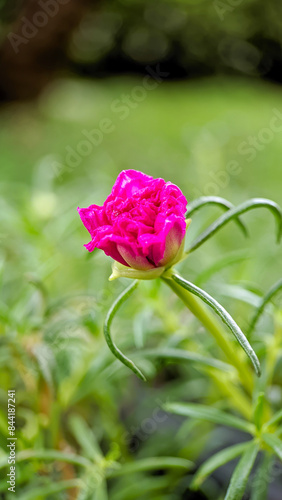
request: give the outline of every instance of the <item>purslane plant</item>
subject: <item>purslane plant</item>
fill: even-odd
[[[118,310],[136,288],[140,280],[160,279],[167,284],[212,335],[229,362],[236,369],[236,380],[233,387],[228,388],[232,398],[232,390],[245,419],[240,419],[214,408],[206,407],[202,405],[173,403],[166,406],[166,410],[182,415],[235,427],[248,432],[253,438],[247,443],[219,452],[218,456],[212,457],[199,471],[192,486],[199,487],[203,480],[217,467],[237,456],[242,456],[232,477],[225,499],[242,499],[250,472],[260,449],[270,449],[282,459],[282,442],[278,434],[278,429],[282,414],[273,415],[265,397],[263,383],[258,383],[249,365],[228,336],[226,328],[232,333],[252,363],[257,377],[261,375],[260,362],[248,339],[232,317],[218,301],[205,291],[191,282],[186,280],[175,271],[174,266],[186,258],[230,221],[234,219],[245,235],[247,231],[240,217],[245,212],[262,207],[269,209],[277,220],[277,238],[280,242],[282,227],[282,214],[278,204],[266,199],[254,198],[236,207],[224,199],[217,197],[202,197],[187,206],[186,198],[177,186],[160,178],[156,179],[141,172],[129,170],[120,173],[110,194],[102,206],[92,205],[87,208],[78,208],[81,219],[91,236],[91,241],[84,246],[91,252],[97,247],[114,259],[111,280],[121,277],[129,278],[133,281],[116,300],[108,312],[104,326],[105,338],[110,349],[117,358],[143,380],[147,380],[141,369],[117,347],[111,335],[111,324]],[[192,215],[201,208],[209,204],[217,205],[223,209],[224,213],[197,237],[185,251],[185,236],[190,224]],[[253,330],[267,303],[282,285],[280,280],[270,291],[262,301],[250,325],[250,332]],[[183,351],[176,349],[167,349],[166,353],[160,352],[160,356],[177,359],[183,357]]]

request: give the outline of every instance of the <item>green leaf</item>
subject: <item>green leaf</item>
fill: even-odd
[[[172,483],[171,476],[165,475],[163,476],[143,476],[141,481],[119,482],[118,486],[112,494],[112,500],[140,500],[140,497],[144,499],[144,495],[147,495],[148,499],[155,498],[154,493],[162,491],[161,498],[165,500],[164,493],[171,490],[171,481]]]
[[[43,343],[38,343],[33,346],[32,352],[34,357],[37,361],[39,370],[50,389],[53,390],[53,385],[54,387],[52,376],[52,371],[54,363],[54,359],[53,354],[50,348],[47,344],[42,342]]]
[[[229,297],[244,303],[252,305],[255,308],[260,302],[261,297],[256,293],[238,285],[225,285],[221,283],[220,285],[213,284],[213,288],[215,292],[225,297]]]
[[[91,500],[108,500],[107,486],[105,481],[103,481],[97,488],[93,493],[92,491],[92,496],[88,497]]]
[[[83,477],[81,478],[82,484],[82,486],[80,490],[76,499],[77,500],[89,500],[89,488],[87,488],[87,485],[85,481],[85,477]]]
[[[190,253],[198,248],[207,240],[230,221],[242,214],[251,210],[262,207],[267,208],[271,211],[277,220],[278,231],[277,232],[277,241],[279,242],[281,237],[282,227],[282,213],[280,207],[274,202],[270,200],[261,198],[253,198],[243,203],[237,207],[232,208],[227,212],[220,217],[213,223],[204,231],[196,239],[188,249],[186,253]]]
[[[135,461],[131,463],[127,463],[123,465],[118,469],[113,470],[108,472],[107,475],[111,477],[117,477],[125,474],[129,474],[146,471],[155,470],[165,469],[178,468],[186,470],[190,470],[195,465],[190,461],[185,459],[173,457],[153,457]]]
[[[107,487],[104,470],[102,469],[99,471],[92,468],[87,470],[86,474],[81,477],[81,488],[77,497],[76,496],[76,500],[108,500]]]
[[[245,443],[241,443],[224,449],[215,454],[206,461],[198,470],[192,482],[191,487],[193,489],[198,489],[208,476],[212,474],[215,470],[242,454],[246,449],[249,445],[249,442]]]
[[[250,475],[253,466],[259,450],[259,445],[253,441],[247,448],[236,467],[234,471],[224,500],[241,500],[244,494],[247,484],[249,475]]]
[[[255,353],[247,339],[237,324],[228,312],[224,308],[223,306],[216,301],[213,297],[203,290],[192,283],[184,279],[176,274],[171,274],[171,278],[178,284],[191,293],[197,296],[213,309],[216,314],[218,315],[231,331],[245,352],[252,362],[256,372],[259,377],[261,373],[260,365],[259,361]]]
[[[221,208],[226,211],[230,210],[230,209],[234,208],[234,205],[226,199],[216,196],[205,196],[198,198],[190,203],[188,209],[186,213],[186,217],[190,217],[203,206],[211,205],[215,205]],[[245,224],[238,218],[236,218],[235,221],[247,237],[248,233]]]
[[[252,487],[251,496],[250,500],[267,500],[268,496],[268,486],[271,479],[271,473],[272,469],[273,459],[274,458],[272,454],[264,453],[262,458],[256,471],[255,477],[252,482]]]
[[[53,483],[32,489],[32,490],[25,494],[21,494],[21,500],[37,500],[45,497],[49,495],[55,494],[68,489],[80,487],[82,482],[78,479],[73,479],[71,480],[61,481],[57,483]]]
[[[68,453],[63,453],[56,450],[46,450],[24,450],[17,453],[16,457],[16,461],[19,462],[27,460],[59,461],[81,466],[83,467],[87,467],[91,466],[91,462],[87,459],[79,455]],[[7,455],[3,456],[5,457],[1,457],[0,464],[0,469],[7,466]]]
[[[259,319],[263,313],[265,309],[266,306],[270,301],[282,288],[282,279],[281,279],[273,285],[262,299],[260,304],[256,311],[252,320],[251,321],[249,329],[249,334],[254,330]]]
[[[241,430],[251,434],[255,433],[255,429],[253,424],[235,416],[226,413],[216,408],[208,406],[196,404],[197,403],[166,403],[163,410],[183,416],[194,418],[196,419],[209,421],[217,424],[234,427]]]
[[[237,263],[242,262],[250,258],[250,252],[245,250],[239,250],[220,257],[220,259],[215,262],[210,266],[202,271],[202,272],[198,274],[195,280],[195,284],[199,286],[203,283],[206,282],[217,273],[228,267]]]
[[[264,433],[262,436],[263,441],[267,444],[280,459],[281,461],[282,459],[282,442],[278,437],[273,434]]]
[[[116,358],[120,360],[123,364],[129,368],[140,378],[144,381],[146,381],[145,377],[138,367],[127,357],[121,352],[112,339],[110,329],[113,319],[118,310],[121,306],[136,288],[138,284],[137,279],[133,283],[122,292],[113,304],[107,314],[104,326],[104,335],[107,343],[110,349]]]
[[[271,419],[265,424],[265,428],[268,428],[274,426],[272,425],[277,425],[282,419],[282,410],[279,410],[279,411],[275,413]]]
[[[81,447],[85,456],[90,459],[98,461],[102,459],[103,457],[101,450],[92,430],[88,426],[82,417],[78,415],[71,415],[68,421],[71,430],[74,436]]]
[[[260,392],[258,395],[254,409],[254,422],[256,426],[257,429],[260,430],[262,426],[263,420],[264,405],[265,401],[265,396],[264,392]]]
[[[133,354],[137,356],[159,358],[165,359],[169,361],[188,361],[192,363],[200,364],[211,367],[228,372],[232,371],[233,369],[232,365],[223,362],[218,360],[200,355],[193,352],[188,351],[180,349],[172,348],[161,348],[141,350]]]

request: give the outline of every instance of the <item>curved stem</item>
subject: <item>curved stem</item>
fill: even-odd
[[[252,374],[249,368],[238,354],[237,350],[233,347],[231,342],[226,339],[226,333],[224,328],[212,312],[210,312],[200,300],[169,277],[162,276],[162,279],[176,294],[184,303],[188,308],[201,322],[205,327],[213,336],[219,346],[222,350],[229,361],[236,369],[242,384],[251,395],[254,386]]]
[[[144,381],[146,381],[145,377],[138,367],[134,363],[134,362],[124,355],[116,345],[112,339],[110,329],[112,321],[116,313],[121,306],[136,288],[138,284],[138,280],[136,280],[122,292],[113,304],[107,314],[104,326],[104,335],[107,343],[110,349],[117,359],[119,359],[123,364],[129,368],[140,378]]]
[[[275,295],[277,293],[282,289],[282,279],[281,279],[273,285],[269,290],[266,295],[262,298],[260,306],[258,307],[250,324],[249,331],[249,335],[250,335],[256,326],[257,323],[259,319],[263,313],[266,306]]]
[[[202,206],[213,205],[218,206],[224,210],[227,211],[235,207],[233,204],[223,198],[216,196],[203,196],[189,203],[189,206],[186,213],[186,217],[191,218],[194,213],[199,210]],[[236,218],[235,221],[243,232],[245,236],[248,236],[248,232],[246,227],[244,223],[238,218]]]
[[[204,231],[200,234],[188,249],[186,253],[190,253],[195,250],[199,247],[208,239],[216,233],[219,229],[225,225],[231,220],[238,217],[238,216],[251,210],[257,208],[268,208],[273,214],[276,217],[278,230],[277,231],[277,242],[279,242],[281,237],[282,231],[282,213],[280,207],[273,201],[261,198],[255,198],[247,201],[243,203],[237,207],[232,208],[225,213],[221,216]]]
[[[230,330],[233,334],[245,352],[252,362],[258,376],[262,375],[259,361],[255,353],[247,339],[237,324],[232,317],[219,302],[206,292],[192,283],[184,279],[180,276],[176,274],[171,274],[171,278],[177,283],[188,291],[200,298],[204,302],[212,308],[214,312],[218,315]]]

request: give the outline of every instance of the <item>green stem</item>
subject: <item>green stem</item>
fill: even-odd
[[[231,364],[235,367],[237,371],[242,384],[249,393],[252,394],[253,386],[253,379],[251,371],[238,354],[237,350],[233,346],[231,342],[226,339],[226,333],[224,328],[214,315],[213,313],[209,311],[205,305],[196,297],[194,295],[183,288],[171,279],[164,277],[160,278],[169,286],[184,303],[188,308],[201,322],[206,329],[212,334],[218,345],[222,350]]]
[[[265,381],[266,387],[271,385],[277,361],[279,358],[279,354],[281,347],[282,333],[282,329],[280,325],[275,323],[274,328],[275,328],[274,335],[270,340],[269,344],[267,346],[266,355],[266,359],[265,363],[266,367],[265,372],[267,376]],[[274,320],[275,321],[275,317]]]
[[[145,377],[139,368],[135,365],[133,361],[123,354],[119,348],[116,345],[112,338],[111,333],[111,325],[114,317],[116,313],[121,306],[136,288],[139,282],[135,280],[125,289],[115,301],[108,312],[105,320],[104,327],[104,335],[107,343],[110,349],[117,359],[119,359],[122,363],[133,371],[141,380],[146,381]]]
[[[241,387],[239,387],[230,381],[230,378],[226,377],[222,377],[222,374],[212,369],[207,369],[207,371],[216,384],[220,390],[229,400],[234,409],[238,411],[248,420],[252,420],[252,404],[250,400],[247,396],[243,391]]]

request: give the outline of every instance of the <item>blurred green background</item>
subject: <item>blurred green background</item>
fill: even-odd
[[[190,202],[201,195],[223,196],[236,205],[251,197],[267,197],[281,204],[282,170],[282,118],[280,5],[249,0],[232,7],[230,2],[134,2],[82,3],[78,9],[74,2],[70,16],[78,20],[60,31],[64,41],[61,45],[57,37],[50,50],[48,34],[18,46],[24,54],[12,52],[8,34],[22,29],[22,16],[38,12],[38,2],[2,2],[2,57],[4,72],[1,80],[0,139],[1,163],[0,208],[1,281],[0,312],[1,443],[5,460],[7,389],[17,388],[17,450],[52,449],[93,457],[97,452],[99,467],[151,456],[174,456],[199,462],[213,450],[237,441],[237,437],[203,424],[181,426],[182,419],[165,415],[159,407],[168,399],[227,403],[201,369],[189,364],[176,365],[143,358],[138,361],[150,379],[145,385],[113,358],[102,336],[103,320],[110,304],[127,283],[127,279],[108,283],[112,261],[99,251],[89,255],[82,245],[90,240],[75,210],[93,203],[102,204],[121,169],[134,169],[177,183]],[[274,222],[268,212],[260,210],[244,216],[251,236],[246,240],[233,222],[182,264],[182,273],[221,300],[244,329],[260,296],[281,276],[282,262],[281,247],[276,244]],[[18,463],[19,499],[54,499],[139,500],[221,499],[232,469],[212,478],[201,493],[188,492],[190,476],[177,469],[156,475],[141,472],[100,483],[96,494],[79,466],[45,458]],[[220,356],[207,334],[162,284],[157,282],[142,283],[114,323],[116,338],[125,351],[133,353],[144,347],[170,346],[187,348],[203,355],[211,350],[216,357]],[[187,238],[189,242],[220,213],[217,208],[206,208],[194,216]],[[15,498],[7,493],[5,468],[0,483],[0,498]],[[69,482],[63,492],[48,489],[52,483]],[[55,30],[55,14],[41,30]],[[279,409],[282,399],[281,388],[277,382],[275,397]],[[85,497],[80,496],[77,476],[86,484]],[[272,486],[270,500],[279,499],[279,486]],[[262,335],[270,326],[267,318],[261,328]],[[29,56],[36,44],[42,51]],[[261,340],[257,337],[253,345],[259,350]],[[42,63],[49,75],[40,74]],[[218,11],[225,4],[224,19]]]

